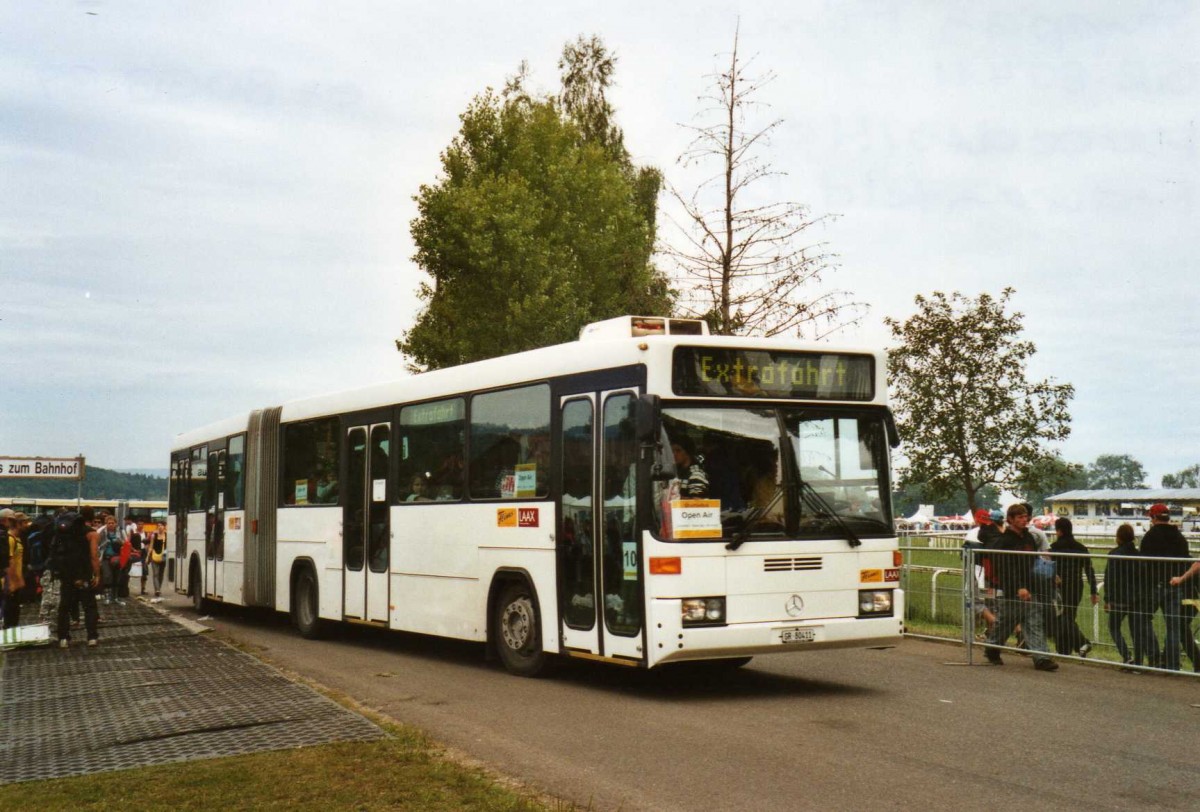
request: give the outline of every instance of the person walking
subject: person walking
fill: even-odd
[[[1005,531],[995,543],[993,559],[999,583],[997,621],[985,649],[985,656],[991,665],[1003,665],[1003,660],[995,646],[1004,646],[1019,623],[1023,628],[1026,647],[1033,653],[1034,668],[1044,671],[1056,671],[1059,665],[1046,655],[1047,650],[1041,608],[1034,603],[1033,580],[1034,555],[1028,554],[1037,551],[1037,543],[1027,530],[1031,515],[1022,504],[1013,504],[1007,510]]]
[[[1085,658],[1093,646],[1077,625],[1077,617],[1082,591],[1082,577],[1085,576],[1089,585],[1092,605],[1096,605],[1099,601],[1096,576],[1088,549],[1073,537],[1073,524],[1067,517],[1059,517],[1055,523],[1056,539],[1050,546],[1051,552],[1056,554],[1056,579],[1059,587],[1061,614],[1057,616],[1057,626],[1055,634],[1056,651],[1060,654],[1072,654],[1076,652]]]
[[[1145,629],[1138,612],[1139,601],[1137,580],[1140,574],[1140,562],[1127,559],[1138,554],[1133,527],[1127,523],[1118,526],[1116,533],[1117,546],[1109,552],[1104,581],[1104,607],[1108,614],[1108,626],[1111,637],[1123,662],[1127,665],[1150,664],[1150,660]],[[1133,645],[1132,653],[1123,637],[1122,627],[1127,618]]]
[[[977,526],[967,533],[963,545],[965,555],[968,549],[973,563],[971,577],[965,583],[965,597],[968,610],[976,619],[976,626],[979,620],[983,620],[983,634],[981,639],[985,640],[991,632],[996,620],[994,590],[989,582],[989,569],[987,556],[983,551],[989,549],[1000,536],[1000,532],[996,527],[991,514],[987,509],[979,508],[974,511],[973,517]]]
[[[56,630],[60,648],[69,647],[71,620],[71,608],[77,602],[82,605],[88,646],[96,646],[98,642],[98,615],[96,603],[96,591],[100,588],[101,576],[98,532],[90,527],[95,514],[90,506],[84,506],[78,514],[65,513],[56,523],[55,552],[52,567],[61,584],[61,595],[57,613]]]
[[[151,578],[154,596],[151,602],[161,602],[161,590],[166,562],[165,548],[166,544],[165,533],[161,532],[154,533],[148,546],[147,564],[150,568]]]
[[[1181,577],[1190,570],[1187,561],[1164,561],[1160,562],[1149,562],[1147,575],[1154,602],[1152,611],[1157,610],[1162,612],[1165,626],[1165,636],[1161,667],[1171,670],[1180,670],[1180,650],[1183,635],[1188,632],[1188,619],[1183,612],[1181,586],[1170,583],[1177,577]],[[1141,543],[1142,556],[1169,559],[1190,559],[1188,543],[1178,527],[1170,523],[1168,507],[1160,502],[1149,507],[1151,526],[1143,537]]]
[[[1185,651],[1192,662],[1194,671],[1200,672],[1200,644],[1193,635],[1192,624],[1200,609],[1200,578],[1196,577],[1200,570],[1200,561],[1196,561],[1182,574],[1171,578],[1169,582],[1171,586],[1182,588],[1184,623],[1182,642]]]
[[[24,574],[24,544],[20,534],[22,514],[7,510],[3,520],[5,525],[3,542],[6,547],[7,561],[3,574],[4,582],[2,587],[3,617],[2,625],[5,630],[19,625],[22,593],[25,585]]]
[[[118,594],[122,572],[121,553],[123,542],[115,516],[105,514],[103,526],[98,532],[98,541],[104,592],[104,601],[106,605],[123,602],[118,599]]]

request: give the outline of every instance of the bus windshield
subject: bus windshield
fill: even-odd
[[[752,538],[825,538],[845,536],[847,529],[856,535],[891,535],[888,447],[882,410],[807,406],[774,408],[672,407],[663,409],[663,440],[658,462],[661,470],[675,475],[653,481],[652,496],[655,523],[661,537],[669,539],[714,539],[748,535]],[[686,507],[706,504],[719,511],[719,532],[714,519],[707,528],[692,521]],[[688,518],[687,531],[680,518]]]

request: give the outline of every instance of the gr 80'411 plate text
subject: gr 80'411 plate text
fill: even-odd
[[[803,643],[816,641],[816,627],[797,627],[795,628],[785,628],[780,630],[780,643]]]

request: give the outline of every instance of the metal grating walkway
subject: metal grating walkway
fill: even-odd
[[[101,606],[100,646],[85,648],[82,630],[74,630],[71,648],[20,649],[3,654],[0,682],[0,784],[52,778],[339,741],[381,739],[387,735],[374,724],[303,685],[289,681],[267,665],[220,642],[191,633],[147,605],[131,600],[127,606]]]

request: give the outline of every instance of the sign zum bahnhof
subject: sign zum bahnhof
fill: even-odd
[[[81,479],[84,471],[84,458],[8,457],[0,456],[0,478],[12,477],[54,479]]]

